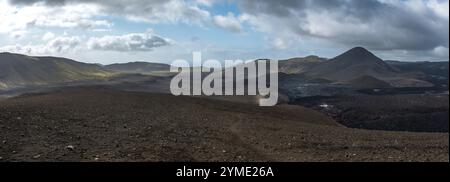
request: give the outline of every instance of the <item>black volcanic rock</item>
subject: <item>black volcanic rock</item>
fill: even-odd
[[[448,162],[449,137],[448,133],[426,133],[371,131],[343,127],[328,116],[313,110],[299,106],[289,105],[282,105],[271,107],[259,107],[254,105],[196,97],[174,96],[170,94],[127,92],[90,88],[73,90],[65,90],[53,93],[23,96],[0,102],[0,133],[4,142],[0,148],[0,155],[4,161],[28,161],[32,162],[77,161],[87,162],[91,161],[164,162],[182,161],[189,162],[211,162],[215,161],[232,162],[290,162],[308,161],[310,162],[337,161],[430,161]],[[358,120],[356,116],[383,119],[384,114],[372,109],[374,102],[384,109],[386,101],[376,98],[360,99],[363,103],[350,100],[350,106],[358,106],[345,115]],[[407,96],[399,100],[390,100],[388,109],[396,109],[391,114],[401,110],[396,108],[405,104],[411,96]],[[448,98],[433,98],[441,103],[446,102],[448,116]],[[428,126],[437,122],[422,117]],[[400,113],[396,119],[402,121],[408,120]],[[390,123],[378,120],[377,124]],[[423,107],[415,107],[421,111]],[[67,148],[75,148],[69,152]],[[38,153],[40,158],[34,158]],[[419,111],[416,115],[423,115]]]

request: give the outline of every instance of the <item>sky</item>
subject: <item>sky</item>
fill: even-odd
[[[37,56],[61,56],[89,63],[109,64],[139,61],[169,63],[178,59],[192,60],[192,51],[202,51],[202,59],[231,60],[244,60],[264,58],[279,59],[316,55],[321,57],[332,58],[353,47],[363,46],[385,60],[416,61],[449,61],[449,0],[285,0],[281,1],[269,0],[93,0],[0,0],[0,52],[11,52]]]

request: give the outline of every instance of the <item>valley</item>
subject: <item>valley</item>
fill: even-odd
[[[174,74],[169,72],[170,65],[156,63],[136,62],[108,65],[87,64],[64,58],[48,57],[37,57],[8,53],[0,53],[0,139],[2,143],[0,150],[0,161],[448,161],[449,100],[448,95],[448,62],[412,62],[384,61],[362,47],[356,47],[330,59],[313,56],[280,60],[278,78],[279,93],[278,104],[273,107],[257,107],[260,97],[248,95],[238,96],[172,96],[169,86]],[[202,80],[209,74],[222,75],[222,71],[211,73],[202,73]],[[248,84],[248,77],[234,82]]]

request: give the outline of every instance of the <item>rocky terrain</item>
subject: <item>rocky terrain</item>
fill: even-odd
[[[444,161],[448,162],[449,158],[448,151],[449,137],[448,133],[419,133],[374,131],[346,128],[321,113],[299,106],[281,105],[274,107],[263,108],[256,105],[189,97],[179,97],[163,94],[112,91],[96,88],[85,88],[42,94],[33,94],[0,101],[0,136],[1,142],[0,161]]]
[[[375,130],[405,131],[424,132],[449,132],[449,101],[448,94],[403,94],[401,95],[360,95],[346,96],[324,97],[314,97],[300,98],[290,103],[293,104],[299,104],[319,111],[333,118],[338,122],[348,127]]]

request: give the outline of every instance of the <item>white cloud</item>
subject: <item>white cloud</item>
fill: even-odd
[[[212,1],[202,0],[192,4],[191,1],[179,0],[157,0],[153,1],[141,0],[129,0],[125,1],[121,0],[110,0],[106,1],[102,0],[63,0],[59,1],[51,0],[31,0],[27,1],[19,0],[9,0],[14,4],[18,4],[22,5],[35,6],[36,4],[45,5],[49,7],[60,7],[83,6],[95,7],[97,13],[101,12],[110,15],[116,15],[124,17],[134,21],[140,21],[152,23],[171,23],[182,22],[187,23],[202,24],[210,20],[210,12],[200,8],[200,5],[210,5]]]
[[[54,38],[55,36],[56,35],[51,32],[48,32],[42,36],[42,40],[44,41],[48,41]]]
[[[15,39],[19,39],[24,37],[28,32],[24,30],[16,30],[18,31],[14,31],[10,33],[10,36]]]
[[[73,51],[80,45],[81,41],[81,39],[80,38],[76,36],[71,36],[73,37],[56,37],[48,41],[47,45],[46,46],[50,51],[51,52],[68,52]]]
[[[424,1],[414,0],[411,0],[407,1],[398,2],[394,1],[390,1],[384,2],[401,8],[407,7],[406,8],[408,9],[415,12],[416,13],[423,14],[427,14],[431,12],[435,15],[448,20],[449,18],[449,1],[447,0],[428,0]]]
[[[245,13],[239,16],[239,21],[247,23],[252,27],[253,30],[268,33],[269,36],[266,39],[271,42],[273,48],[280,50],[289,49],[296,41],[300,41],[301,36],[293,31],[286,25],[292,24],[292,20],[288,19],[281,18],[274,16],[263,15],[258,15],[258,16]]]
[[[449,19],[449,1],[447,0],[440,1],[436,0],[431,0],[427,2],[427,6],[433,10],[436,14],[444,18]]]
[[[181,22],[189,24],[203,25],[210,20],[210,13],[207,11],[194,4],[190,4],[184,1],[177,0],[161,1],[143,1],[135,0],[133,1],[109,1],[105,2],[101,1],[97,2],[103,8],[104,12],[112,14],[116,14],[124,16],[130,20],[135,21],[141,22],[156,23],[176,23]]]
[[[215,0],[196,0],[196,2],[195,0],[196,4],[203,5],[201,6],[211,7],[213,5]]]
[[[98,32],[108,32],[112,30],[110,29],[103,29],[99,28],[101,29],[94,29],[91,31]]]
[[[57,37],[49,38],[45,44],[36,44],[38,45],[31,44],[23,45],[19,44],[13,45],[8,45],[0,47],[0,51],[3,52],[12,52],[25,54],[36,55],[57,54],[61,53],[74,52],[78,50],[82,41],[80,37],[74,36],[60,36],[62,37]]]
[[[286,49],[290,46],[289,45],[286,41],[281,38],[276,38],[273,42],[274,47],[278,49]]]
[[[18,7],[20,6],[9,5],[6,0],[0,0],[0,33],[9,33],[17,31],[23,31],[33,27],[42,28],[84,28],[82,29],[100,27],[111,27],[113,24],[105,20],[96,20],[95,16],[101,15],[98,6],[90,4],[75,4],[59,7],[47,6],[41,3],[31,4],[33,5]]]
[[[243,31],[242,25],[241,24],[238,18],[235,17],[233,13],[230,12],[226,15],[228,16],[219,16],[221,15],[214,16],[213,20],[216,25],[227,30],[231,32],[238,33],[242,33]]]
[[[447,58],[449,57],[449,48],[444,46],[439,46],[433,49],[433,54],[440,57]]]
[[[145,33],[135,33],[116,36],[110,36],[96,37],[90,38],[87,44],[89,49],[96,50],[121,51],[121,52],[130,51],[152,51],[153,48],[165,46],[170,45],[171,40],[155,35],[150,32]]]

